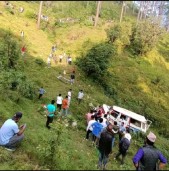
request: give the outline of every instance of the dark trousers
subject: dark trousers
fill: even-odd
[[[47,116],[46,127],[49,128],[50,128],[49,124],[53,122],[53,117],[51,117]]]
[[[89,134],[93,131],[89,130],[88,130],[86,134],[86,139],[89,139]]]
[[[62,104],[57,104],[58,111],[60,112],[61,110]]]
[[[41,98],[43,94],[39,94],[38,100],[39,99]]]
[[[92,137],[93,142],[95,142],[97,137],[94,135]]]
[[[82,100],[83,99],[79,99],[78,97],[78,104],[80,104]]]
[[[119,151],[115,158],[117,159],[121,154],[122,156],[121,164],[124,164],[124,160],[126,156],[126,152],[123,152],[123,153],[120,151]]]

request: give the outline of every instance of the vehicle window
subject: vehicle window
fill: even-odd
[[[142,123],[142,129],[145,129],[145,123]]]
[[[116,111],[112,111],[111,114],[114,118],[117,118],[119,114],[120,113]]]
[[[120,119],[122,119],[127,120],[127,116],[126,116],[122,114],[121,113]]]
[[[131,123],[138,127],[141,127],[141,122],[136,120],[132,118],[130,119],[130,123]]]

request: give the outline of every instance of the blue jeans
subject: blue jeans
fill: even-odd
[[[67,116],[68,112],[68,109],[62,109],[62,114],[65,116]]]
[[[103,153],[99,151],[99,158],[98,165],[101,166],[102,166],[103,163],[104,167],[107,163],[108,161],[108,156],[107,156]]]

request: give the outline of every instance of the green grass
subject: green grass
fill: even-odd
[[[64,27],[57,27],[55,31],[55,36],[48,30],[38,30],[36,20],[25,17],[26,12],[35,12],[39,9],[38,3],[17,2],[13,1],[16,7],[22,6],[25,8],[25,13],[21,14],[17,13],[12,16],[0,3],[0,9],[4,12],[0,19],[1,24],[0,28],[7,30],[10,28],[14,35],[19,36],[21,30],[25,30],[25,38],[23,42],[20,38],[18,41],[22,44],[26,43],[28,50],[26,57],[25,67],[20,69],[30,80],[34,82],[37,88],[36,98],[38,95],[38,88],[43,85],[47,92],[41,100],[30,100],[22,97],[17,105],[14,101],[16,92],[6,90],[0,98],[0,126],[7,119],[11,117],[17,111],[21,111],[25,114],[21,120],[20,124],[27,123],[27,128],[25,132],[25,138],[21,145],[13,154],[0,147],[0,152],[1,170],[16,169],[31,170],[50,169],[49,163],[51,151],[50,150],[50,140],[53,139],[56,143],[56,151],[54,156],[54,160],[56,165],[54,169],[73,169],[78,170],[80,169],[95,170],[97,165],[98,157],[97,150],[88,142],[84,141],[86,126],[84,116],[89,109],[89,103],[91,102],[96,105],[105,103],[111,105],[119,105],[135,112],[142,114],[151,119],[155,119],[150,129],[157,134],[157,146],[161,149],[165,156],[169,159],[168,152],[169,148],[168,144],[168,140],[164,135],[160,135],[160,131],[167,131],[168,126],[163,128],[157,124],[166,124],[168,121],[168,101],[169,103],[168,88],[169,83],[168,76],[168,69],[167,54],[168,50],[167,43],[167,37],[163,40],[163,44],[159,44],[158,48],[143,58],[136,58],[129,56],[128,52],[112,58],[112,66],[109,69],[112,77],[108,81],[108,85],[116,90],[117,94],[116,98],[111,98],[105,95],[103,88],[96,84],[95,81],[88,78],[76,66],[76,79],[74,85],[65,84],[57,79],[59,72],[63,73],[63,69],[67,72],[66,76],[68,79],[74,66],[68,66],[65,61],[61,64],[56,64],[52,63],[52,68],[38,65],[34,60],[38,58],[43,59],[45,63],[50,52],[53,43],[57,43],[59,48],[56,53],[57,55],[65,51],[70,53],[74,60],[83,52],[88,49],[90,44],[84,48],[83,43],[89,41],[94,43],[103,42],[106,38],[105,28],[110,27],[106,24],[101,27],[95,28],[78,24]],[[56,96],[61,92],[63,97],[67,95],[67,91],[71,88],[73,89],[70,110],[73,117],[78,121],[78,128],[64,127],[65,122],[60,122],[55,118],[53,125],[54,129],[48,130],[45,127],[46,117],[38,111],[42,104],[50,103],[51,99],[56,99]],[[118,149],[117,140],[108,164],[108,169],[129,170],[134,168],[132,161],[132,157],[143,143],[143,139],[139,137],[134,137],[124,167],[120,168],[119,161],[115,162],[113,158]],[[85,94],[84,102],[79,106],[76,99],[79,89],[83,89]],[[53,20],[56,16],[50,9],[44,8],[44,13],[50,14]],[[61,127],[61,137],[57,142],[56,138],[57,132]],[[119,10],[117,10],[111,18],[119,20],[118,17]],[[157,84],[151,83],[159,77],[161,81]],[[68,4],[59,2],[65,9]],[[77,40],[71,40],[71,36],[77,37]],[[106,10],[102,13],[106,16]],[[159,118],[161,118],[160,122],[156,121]],[[29,26],[24,25],[28,22]],[[116,4],[113,8],[117,7]],[[9,97],[9,93],[12,98]]]

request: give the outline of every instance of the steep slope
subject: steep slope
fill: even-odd
[[[8,11],[4,10],[3,4],[0,5],[0,9],[4,13],[0,17],[1,27],[6,30],[11,29],[12,33],[19,36],[22,29],[25,33],[25,41],[19,40],[22,44],[26,43],[28,50],[26,57],[24,72],[31,80],[35,82],[37,87],[43,86],[47,92],[41,101],[36,99],[31,100],[21,97],[19,104],[15,103],[12,99],[3,95],[0,101],[0,114],[1,112],[0,123],[2,124],[4,120],[12,116],[15,111],[23,111],[24,115],[20,123],[27,123],[27,129],[25,133],[25,139],[19,149],[12,153],[0,148],[1,157],[0,158],[1,164],[0,169],[33,169],[37,170],[44,169],[84,169],[91,170],[96,168],[98,157],[98,152],[90,143],[83,140],[85,136],[85,124],[84,115],[89,109],[89,103],[91,102],[95,105],[106,103],[111,105],[116,104],[142,114],[146,114],[141,105],[143,104],[138,100],[148,100],[144,102],[149,102],[156,101],[152,104],[155,106],[158,98],[162,99],[158,112],[163,112],[160,106],[165,105],[165,114],[161,117],[168,118],[166,112],[168,101],[167,90],[165,95],[159,91],[159,87],[153,86],[150,82],[150,77],[153,80],[158,73],[164,73],[165,86],[167,87],[167,76],[168,68],[162,69],[162,65],[168,66],[163,57],[156,50],[154,55],[150,54],[149,56],[142,59],[134,59],[125,54],[120,57],[115,57],[113,61],[110,69],[117,80],[113,79],[108,83],[118,91],[118,99],[114,98],[110,98],[104,95],[103,88],[95,84],[94,80],[87,79],[81,71],[76,67],[77,72],[75,85],[71,86],[60,81],[55,77],[65,69],[67,73],[65,77],[69,78],[69,74],[74,66],[68,66],[64,60],[64,64],[56,64],[52,63],[52,68],[38,65],[35,61],[38,57],[46,61],[47,57],[50,53],[51,47],[55,41],[58,45],[57,55],[65,51],[71,54],[74,60],[84,50],[82,46],[83,42],[90,40],[92,42],[100,42],[106,39],[105,26],[96,28],[85,26],[81,26],[77,24],[64,28],[57,28],[56,33],[56,38],[50,39],[52,33],[46,31],[38,30],[35,20],[27,18],[25,13],[31,11],[35,12],[39,8],[38,4],[34,4],[23,2],[14,2],[16,9],[20,6],[25,7],[25,12],[22,14],[11,15]],[[45,128],[46,116],[38,111],[42,104],[48,103],[60,93],[65,96],[70,87],[73,89],[73,96],[70,109],[72,116],[78,121],[78,129],[65,126],[66,121],[60,121],[56,118],[53,123],[53,127],[50,131]],[[132,162],[132,157],[136,151],[143,143],[143,137],[139,136],[133,135],[133,142],[130,149],[124,166],[120,168],[119,163],[113,160],[114,156],[118,149],[117,140],[108,164],[108,168],[122,170],[134,169]],[[165,156],[169,157],[167,152],[169,148],[167,139],[163,136],[159,136],[159,131],[153,123],[151,128],[158,136],[157,145],[163,152]],[[78,106],[76,98],[79,89],[83,89],[85,93],[85,98],[82,104]],[[152,116],[152,119],[156,117],[152,109],[151,114],[146,117]],[[55,151],[51,151],[52,141],[54,141]],[[59,140],[57,140],[57,135],[60,130],[61,134]],[[154,90],[154,99],[150,96],[147,97],[148,94],[152,95]],[[146,113],[150,112],[148,105]],[[11,97],[15,96],[13,91]],[[157,64],[160,65],[157,71]],[[52,154],[55,157],[51,158]],[[28,23],[29,26],[24,25]]]

